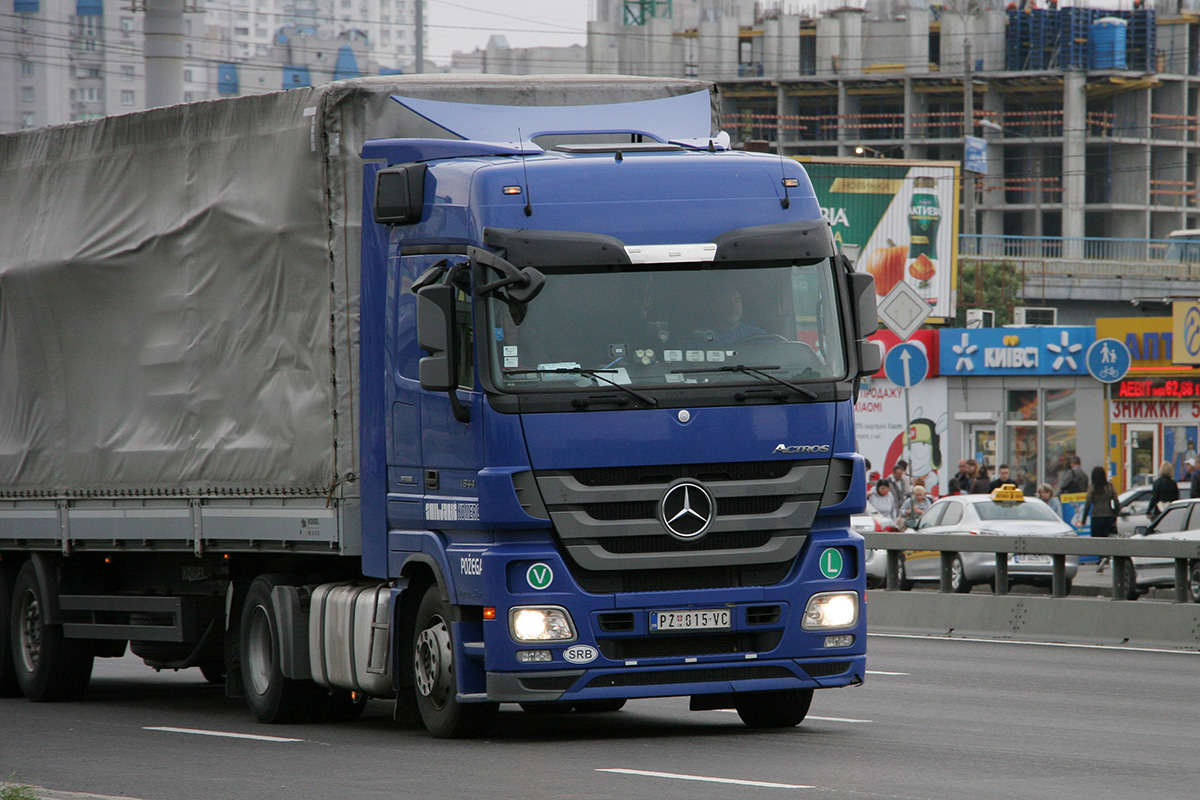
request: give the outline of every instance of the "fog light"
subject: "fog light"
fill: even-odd
[[[553,658],[550,650],[523,650],[516,652],[516,657],[519,662],[524,663],[533,663],[550,662]]]
[[[826,636],[824,642],[824,647],[829,648],[844,648],[853,645],[855,640],[855,636],[851,634],[841,634],[843,635]]]
[[[815,595],[809,600],[805,610],[802,625],[803,630],[812,630],[853,627],[857,623],[859,598],[856,592],[829,592]]]
[[[568,611],[560,607],[538,606],[536,607],[514,607],[509,611],[510,631],[515,641],[548,641],[569,642],[575,640],[576,636]]]

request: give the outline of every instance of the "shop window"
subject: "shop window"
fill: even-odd
[[[1010,465],[1011,473],[1019,486],[1046,482],[1057,487],[1059,475],[1069,470],[1069,458],[1076,454],[1077,436],[1075,390],[1068,388],[1061,389],[1017,390],[1007,392],[1004,452],[1004,462]]]

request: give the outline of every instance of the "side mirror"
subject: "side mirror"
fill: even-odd
[[[866,273],[852,272],[847,275],[855,318],[855,339],[863,339],[878,330],[878,311],[877,307],[874,277]]]
[[[422,287],[417,293],[417,329],[419,346],[431,354],[419,360],[419,381],[422,388],[434,392],[447,392],[456,419],[466,423],[469,419],[469,408],[459,402],[457,394],[458,382],[456,372],[458,363],[453,325],[455,310],[455,296],[457,289],[448,283]]]
[[[882,347],[879,343],[868,340],[857,341],[859,373],[861,375],[873,375],[881,369],[883,360]]]
[[[377,174],[373,209],[374,219],[377,223],[392,226],[416,223],[420,221],[423,210],[425,179],[428,165],[422,163],[400,165],[382,170]]]
[[[1146,535],[1148,531],[1148,526],[1136,526],[1134,530],[1134,535]]]
[[[448,391],[457,385],[451,375],[451,353],[453,342],[450,333],[454,309],[454,287],[447,285],[435,285],[422,288],[417,294],[417,323],[418,341],[421,348],[428,351],[431,355],[420,358],[419,375],[422,388],[432,391]]]

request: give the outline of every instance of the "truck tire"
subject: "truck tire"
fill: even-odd
[[[803,721],[809,709],[813,695],[813,689],[798,689],[748,693],[735,697],[735,708],[739,716],[747,727],[758,729],[794,727]]]
[[[15,581],[13,571],[0,562],[0,697],[20,697],[21,691],[16,676],[13,653],[14,653],[11,612]]]
[[[258,721],[270,724],[297,722],[312,718],[319,714],[322,697],[316,684],[311,681],[289,679],[283,675],[280,666],[279,637],[278,632],[280,623],[271,600],[273,587],[287,583],[286,578],[276,575],[263,575],[255,579],[248,589],[241,617],[240,632],[241,672],[246,699],[252,714]]]
[[[53,702],[76,700],[84,694],[90,680],[94,658],[90,645],[83,641],[66,639],[61,626],[44,623],[44,612],[48,603],[38,579],[34,562],[30,560],[24,564],[17,576],[13,593],[10,617],[12,646],[10,650],[17,682],[22,693],[33,702]]]
[[[437,738],[469,738],[485,734],[499,706],[494,703],[460,703],[457,699],[457,675],[454,660],[454,648],[451,610],[447,601],[442,598],[440,588],[435,584],[427,589],[419,605],[413,632],[414,673],[417,707],[426,729]]]

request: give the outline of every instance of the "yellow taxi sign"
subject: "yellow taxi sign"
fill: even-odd
[[[1024,502],[1025,498],[1024,493],[1013,484],[1005,484],[991,492],[990,495],[993,501],[1000,502]]]

